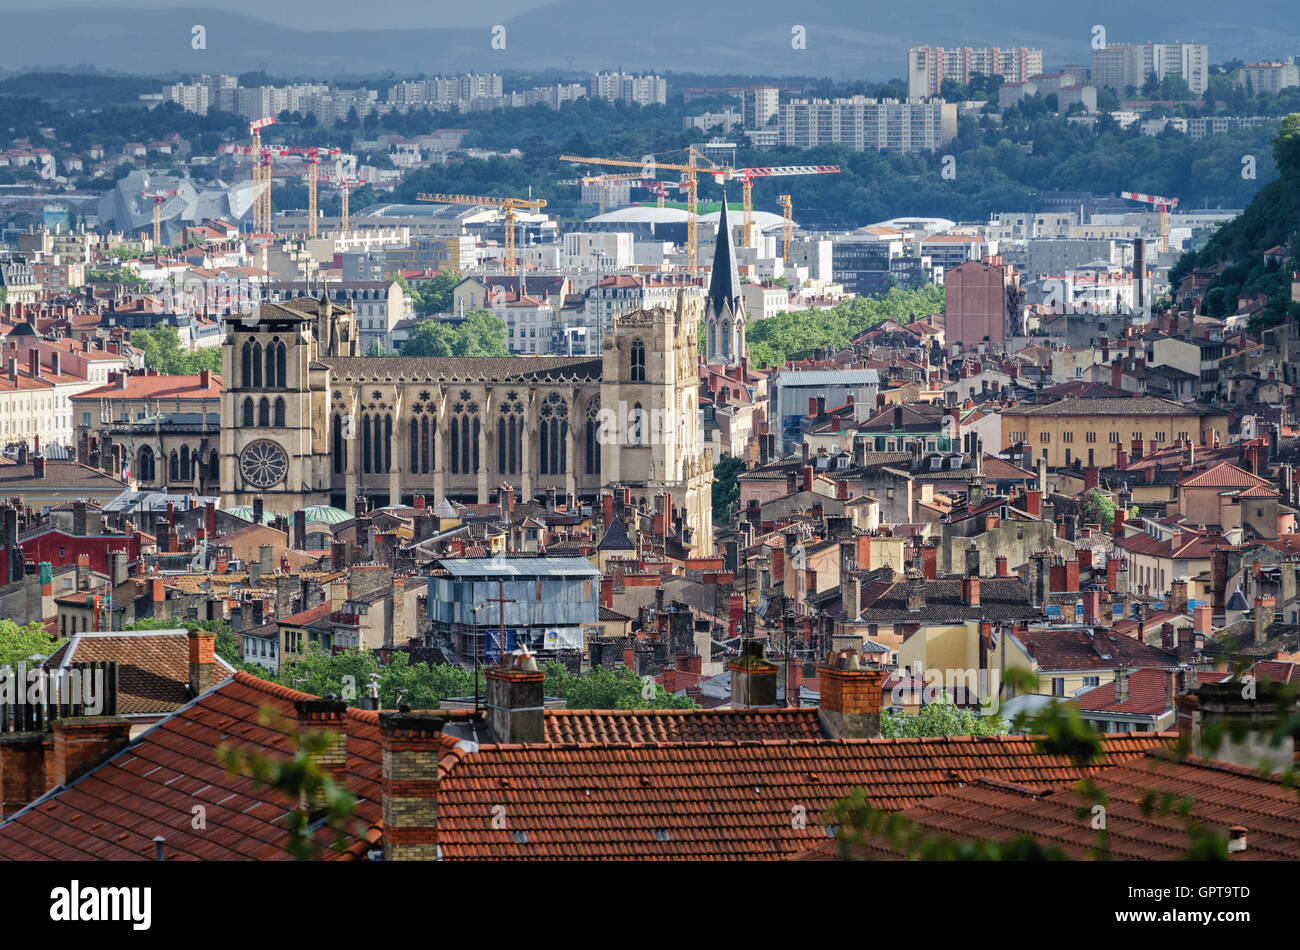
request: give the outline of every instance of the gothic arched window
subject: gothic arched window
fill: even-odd
[[[251,397],[246,397],[243,403],[242,421],[244,428],[252,428],[255,424],[255,415],[254,402]]]
[[[274,425],[278,427],[284,427],[286,424],[286,407],[285,400],[281,397],[277,397],[274,403]]]
[[[633,341],[630,353],[630,381],[645,381],[646,377],[645,365],[646,361],[644,343],[639,339]]]
[[[498,421],[497,436],[498,472],[502,474],[518,474],[522,455],[523,405],[516,398],[516,393],[510,393],[501,406],[501,416]]]
[[[568,407],[560,395],[553,392],[546,397],[539,411],[539,473],[545,475],[563,474],[567,472]]]
[[[259,401],[258,408],[258,425],[262,427],[269,427],[271,423],[271,413],[270,402],[265,396]]]
[[[246,388],[253,387],[252,356],[252,347],[253,345],[251,341],[245,341],[241,350],[241,372],[242,385]]]
[[[589,475],[594,474],[599,474],[601,470],[600,449],[600,440],[601,436],[599,419],[600,411],[599,397],[595,397],[589,402],[586,416],[585,451],[585,473]]]
[[[466,389],[460,393],[461,402],[457,402],[452,406],[451,441],[451,470],[453,474],[472,474],[479,470],[479,448],[478,444],[481,428],[478,405],[470,401],[471,393]]]
[[[346,444],[343,420],[340,414],[335,414],[333,418],[333,470],[337,475],[346,472]]]
[[[254,342],[252,349],[252,388],[263,388],[263,375],[262,371],[263,349],[260,343]]]
[[[136,471],[137,480],[142,483],[152,482],[155,478],[155,457],[152,448],[148,446],[144,446],[139,450]]]

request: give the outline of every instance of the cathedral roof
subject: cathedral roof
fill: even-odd
[[[324,357],[318,362],[328,367],[335,378],[343,380],[388,381],[399,380],[436,382],[443,380],[471,383],[486,380],[498,383],[542,381],[547,377],[600,380],[602,372],[602,359],[588,356],[576,357],[409,357],[395,356],[373,357]]]
[[[737,314],[741,308],[741,287],[727,206],[724,195],[718,226],[713,263],[707,297],[707,305],[715,314],[728,310]]]

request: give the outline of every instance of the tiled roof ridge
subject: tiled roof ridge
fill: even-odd
[[[633,709],[546,709],[545,715],[561,717],[576,716],[666,716],[671,717],[707,714],[711,716],[746,715],[762,714],[767,715],[788,715],[807,714],[817,707],[772,707],[750,708],[739,707],[729,708],[720,707],[699,709],[673,708]]]
[[[1284,784],[1282,773],[1264,773],[1261,769],[1219,760],[1206,759],[1198,756],[1188,755],[1182,759],[1171,756],[1165,748],[1149,749],[1144,755],[1153,759],[1162,759],[1176,765],[1185,765],[1256,780],[1269,782],[1279,786]]]
[[[293,701],[317,699],[319,697],[271,681],[262,679],[240,669],[234,674],[233,679],[240,684],[282,699]]]

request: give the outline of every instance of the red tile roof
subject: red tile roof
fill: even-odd
[[[113,661],[118,662],[118,712],[123,715],[169,713],[189,701],[189,648],[187,632],[148,631],[76,634],[46,661],[45,666],[65,666],[70,663]],[[217,656],[218,676],[228,676],[234,669]],[[84,592],[76,595],[83,606],[86,597]]]
[[[129,376],[124,389],[111,384],[88,390],[72,398],[96,399],[138,399],[142,398],[219,399],[222,391],[221,376],[213,374],[206,389],[200,386],[200,376],[166,375],[141,375]]]
[[[1067,704],[1089,711],[1151,716],[1158,716],[1170,710],[1173,704],[1173,685],[1171,678],[1174,674],[1165,669],[1140,669],[1130,672],[1128,680],[1129,698],[1123,702],[1116,702],[1116,685],[1112,682],[1100,685],[1080,694]]]
[[[222,742],[244,749],[288,756],[294,744],[289,734],[259,720],[261,709],[293,720],[295,700],[315,698],[241,672],[154,726],[115,756],[66,787],[55,790],[0,825],[0,860],[153,860],[155,835],[165,837],[167,860],[286,860],[286,816],[298,803],[243,776],[231,777],[214,752]],[[367,824],[381,820],[381,770],[377,713],[349,710],[346,719],[348,738],[348,788],[360,798],[354,816]],[[198,803],[206,808],[206,829],[194,831],[192,807]],[[322,829],[319,841],[332,845],[333,833]],[[323,857],[338,857],[327,849]]]
[[[1077,768],[1063,757],[1040,754],[1032,737],[834,740],[781,740],[672,744],[484,745],[475,754],[457,750],[444,757],[438,784],[438,840],[444,860],[486,860],[772,859],[797,854],[826,837],[818,817],[833,802],[861,785],[878,807],[894,810],[958,787],[982,774],[1034,784],[1070,782],[1101,767]],[[1106,737],[1109,764],[1131,759],[1165,740],[1150,734]],[[511,815],[508,829],[495,831],[484,817],[498,803]],[[791,819],[802,806],[808,826],[797,829]]]
[[[1108,857],[1112,860],[1178,860],[1186,857],[1190,845],[1184,819],[1174,810],[1167,816],[1143,813],[1142,802],[1150,790],[1193,800],[1192,816],[1211,831],[1226,837],[1228,828],[1239,824],[1247,829],[1247,849],[1230,855],[1232,861],[1300,859],[1300,802],[1295,792],[1276,777],[1261,777],[1256,769],[1194,759],[1180,763],[1155,755],[1104,770],[1095,780],[1107,797],[1106,818]],[[1088,859],[1098,840],[1090,822],[1078,819],[1081,807],[1085,816],[1093,803],[1067,784],[1045,789],[1026,782],[1013,785],[981,780],[912,806],[903,813],[931,833],[959,841],[1006,841],[1026,834],[1076,860]],[[901,856],[884,842],[870,844],[864,855],[876,858]],[[834,857],[835,843],[821,842],[808,857]]]
[[[555,743],[592,743],[605,744],[649,742],[701,742],[770,739],[823,738],[817,710],[813,708],[789,709],[781,708],[735,709],[689,710],[667,709],[637,710],[547,710],[544,717],[544,740]]]
[[[1268,479],[1263,478],[1225,461],[1218,464],[1202,473],[1188,477],[1179,483],[1181,487],[1201,488],[1208,487],[1229,487],[1268,486],[1272,484]]]

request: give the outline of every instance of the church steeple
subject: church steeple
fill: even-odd
[[[743,297],[725,194],[719,219],[713,263],[705,305],[706,360],[728,364],[737,363],[745,352],[744,334],[745,320]]]
[[[724,193],[718,226],[718,231],[708,293],[708,301],[717,314],[728,308],[735,314],[740,310],[741,288],[725,193]]]

